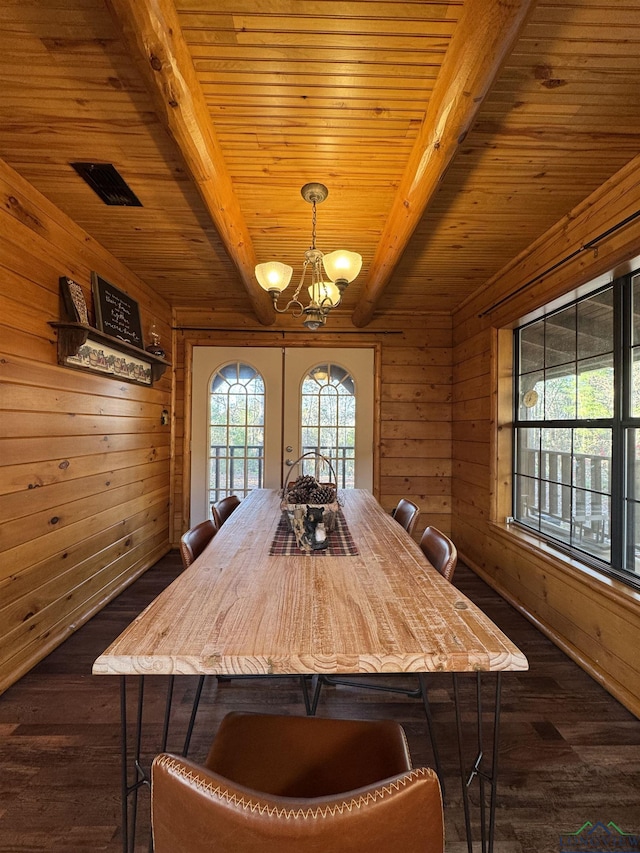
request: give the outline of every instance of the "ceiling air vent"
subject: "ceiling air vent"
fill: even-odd
[[[112,164],[89,163],[83,162],[76,162],[70,164],[76,171],[107,205],[118,206],[142,206],[141,203]]]

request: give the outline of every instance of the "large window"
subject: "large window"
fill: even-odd
[[[573,303],[518,328],[515,333],[514,474],[514,516],[517,521],[589,563],[640,586],[640,274],[634,273]]]

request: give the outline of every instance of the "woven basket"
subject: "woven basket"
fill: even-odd
[[[297,508],[304,508],[305,513],[308,507],[323,508],[323,521],[327,535],[335,529],[337,521],[337,515],[340,507],[337,499],[330,503],[317,504],[309,502],[305,504],[291,503],[288,499],[288,493],[291,486],[289,481],[294,470],[304,458],[315,458],[327,465],[332,475],[332,481],[318,481],[318,485],[322,487],[330,487],[337,491],[336,482],[337,478],[334,469],[330,460],[315,451],[309,451],[298,458],[291,466],[283,487],[281,498],[281,509],[286,516],[291,530],[297,534],[294,518]]]

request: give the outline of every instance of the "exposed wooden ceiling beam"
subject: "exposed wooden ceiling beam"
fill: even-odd
[[[508,57],[527,18],[535,5],[535,0],[465,0],[463,11],[454,31],[432,93],[424,121],[411,154],[370,268],[368,277],[352,316],[353,324],[361,327],[369,323],[399,260],[453,158],[464,140],[504,61]]]
[[[273,324],[275,316],[269,297],[256,281],[254,271],[256,260],[255,251],[228,173],[222,152],[193,64],[192,58],[183,36],[173,0],[107,0],[107,4],[148,87],[157,113],[181,152],[188,168],[231,260],[235,265],[248,294],[258,320],[265,325]]]

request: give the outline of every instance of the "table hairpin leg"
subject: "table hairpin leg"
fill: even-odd
[[[476,673],[476,706],[477,718],[476,735],[477,753],[471,770],[467,775],[464,753],[458,678],[457,674],[453,674],[454,695],[459,756],[465,826],[468,853],[473,853],[472,831],[469,798],[469,787],[477,776],[479,783],[480,807],[481,853],[493,853],[495,829],[495,814],[496,810],[499,748],[499,735],[501,688],[501,673],[496,673],[492,743],[492,752],[491,767],[488,771],[482,766],[485,756],[482,726],[483,712],[481,672]],[[486,802],[486,784],[490,784],[489,811],[489,824],[487,833]]]
[[[206,676],[202,674],[199,678],[193,703],[189,722],[184,742],[182,756],[187,757],[196,717]]]
[[[489,837],[491,845],[489,853],[493,853],[493,842],[495,831],[495,822],[497,799],[497,781],[499,753],[500,718],[501,696],[501,673],[497,673],[496,683],[494,721],[492,771],[493,783],[491,789]]]
[[[123,853],[129,853],[135,843],[135,833],[137,814],[137,797],[139,788],[148,780],[140,764],[141,744],[142,713],[144,698],[144,677],[138,678],[138,695],[134,746],[133,751],[133,765],[135,772],[135,779],[130,785],[129,778],[129,753],[126,676],[120,676],[121,744],[121,806]],[[130,813],[129,806],[129,799],[131,795],[133,799]],[[129,842],[131,836],[131,848]]]
[[[134,780],[129,782],[129,751],[126,676],[120,676],[121,746],[121,798],[122,844],[123,853],[133,853],[135,846],[138,800],[138,791],[144,785],[150,785],[150,773],[142,767],[141,757],[145,680],[144,676],[138,676],[138,691],[136,713],[135,736],[132,752],[133,756]],[[170,676],[168,683],[162,735],[161,751],[166,751],[167,745],[175,676]],[[149,850],[154,849],[150,838]],[[200,683],[199,692],[203,688]],[[128,806],[131,798],[131,807]]]
[[[428,692],[427,678],[425,673],[418,673],[419,683],[419,690],[414,693],[416,696],[418,692],[422,698],[427,724],[427,728],[432,749],[435,769],[440,781],[441,790],[443,801],[446,796],[444,776],[442,771],[438,747],[436,739],[432,714],[430,704],[428,698]]]
[[[313,685],[313,680],[311,676],[301,675],[300,680],[301,690],[303,697],[305,708],[305,712],[307,716],[314,715],[315,713],[315,707],[312,713],[312,704],[309,692],[309,681],[310,679]]]

